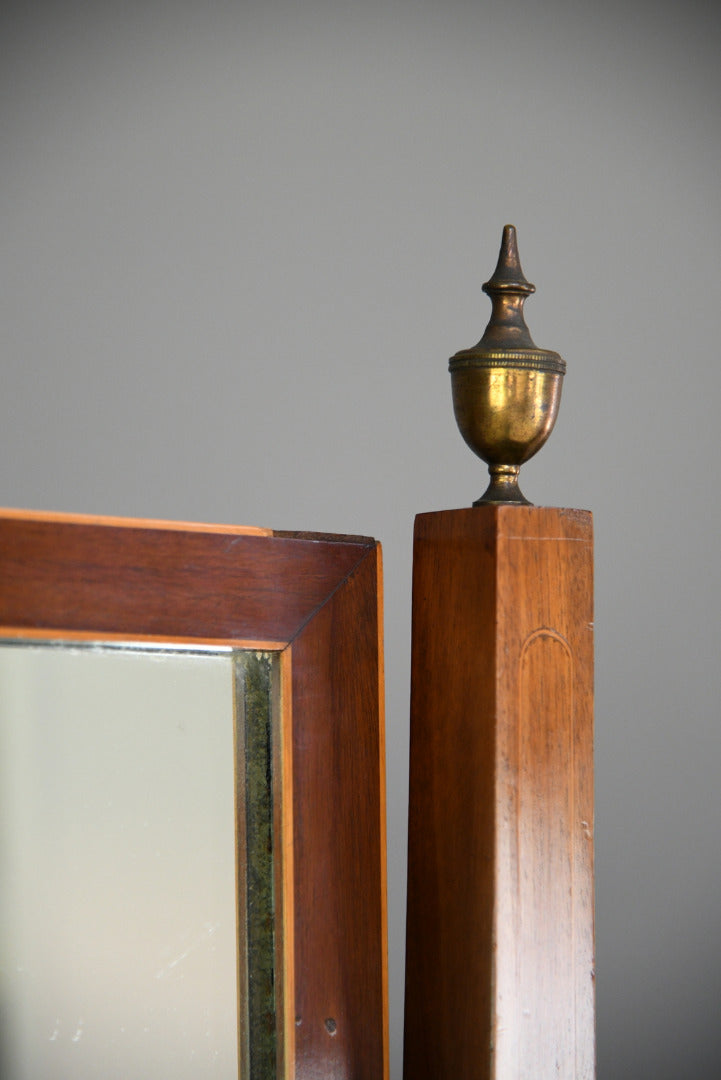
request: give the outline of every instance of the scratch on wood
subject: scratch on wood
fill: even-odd
[[[548,536],[542,536],[538,537],[530,536],[506,535],[504,538],[508,540],[519,540],[528,542],[547,541],[579,542],[580,543],[588,544],[590,542],[585,538],[580,537]]]

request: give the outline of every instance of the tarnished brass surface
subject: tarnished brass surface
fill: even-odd
[[[540,349],[534,344],[524,320],[523,307],[525,300],[536,288],[525,279],[518,255],[515,226],[505,225],[497,267],[491,279],[482,286],[492,300],[492,314],[481,341],[473,348],[459,351],[449,362],[455,417],[463,438],[472,450],[488,464],[491,481],[487,490],[473,505],[484,503],[511,503],[528,504],[518,485],[519,466],[538,451],[548,438],[556,420],[566,365],[558,353]]]

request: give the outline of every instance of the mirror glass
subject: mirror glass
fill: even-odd
[[[4,1080],[171,1080],[275,1076],[273,841],[273,711],[277,712],[277,654],[227,649],[200,650],[76,644],[1,643],[0,656],[0,1074]]]

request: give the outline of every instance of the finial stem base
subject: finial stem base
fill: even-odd
[[[473,507],[488,504],[502,504],[533,505],[522,493],[518,484],[518,478],[521,466],[515,465],[493,465],[488,467],[491,480],[489,486],[482,496],[473,503]]]

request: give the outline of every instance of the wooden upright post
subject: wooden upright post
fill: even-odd
[[[590,1080],[595,1075],[593,885],[593,649],[592,520],[589,512],[513,505],[482,505],[475,508],[419,515],[416,519],[414,545],[410,794],[405,1049],[405,1080]]]

